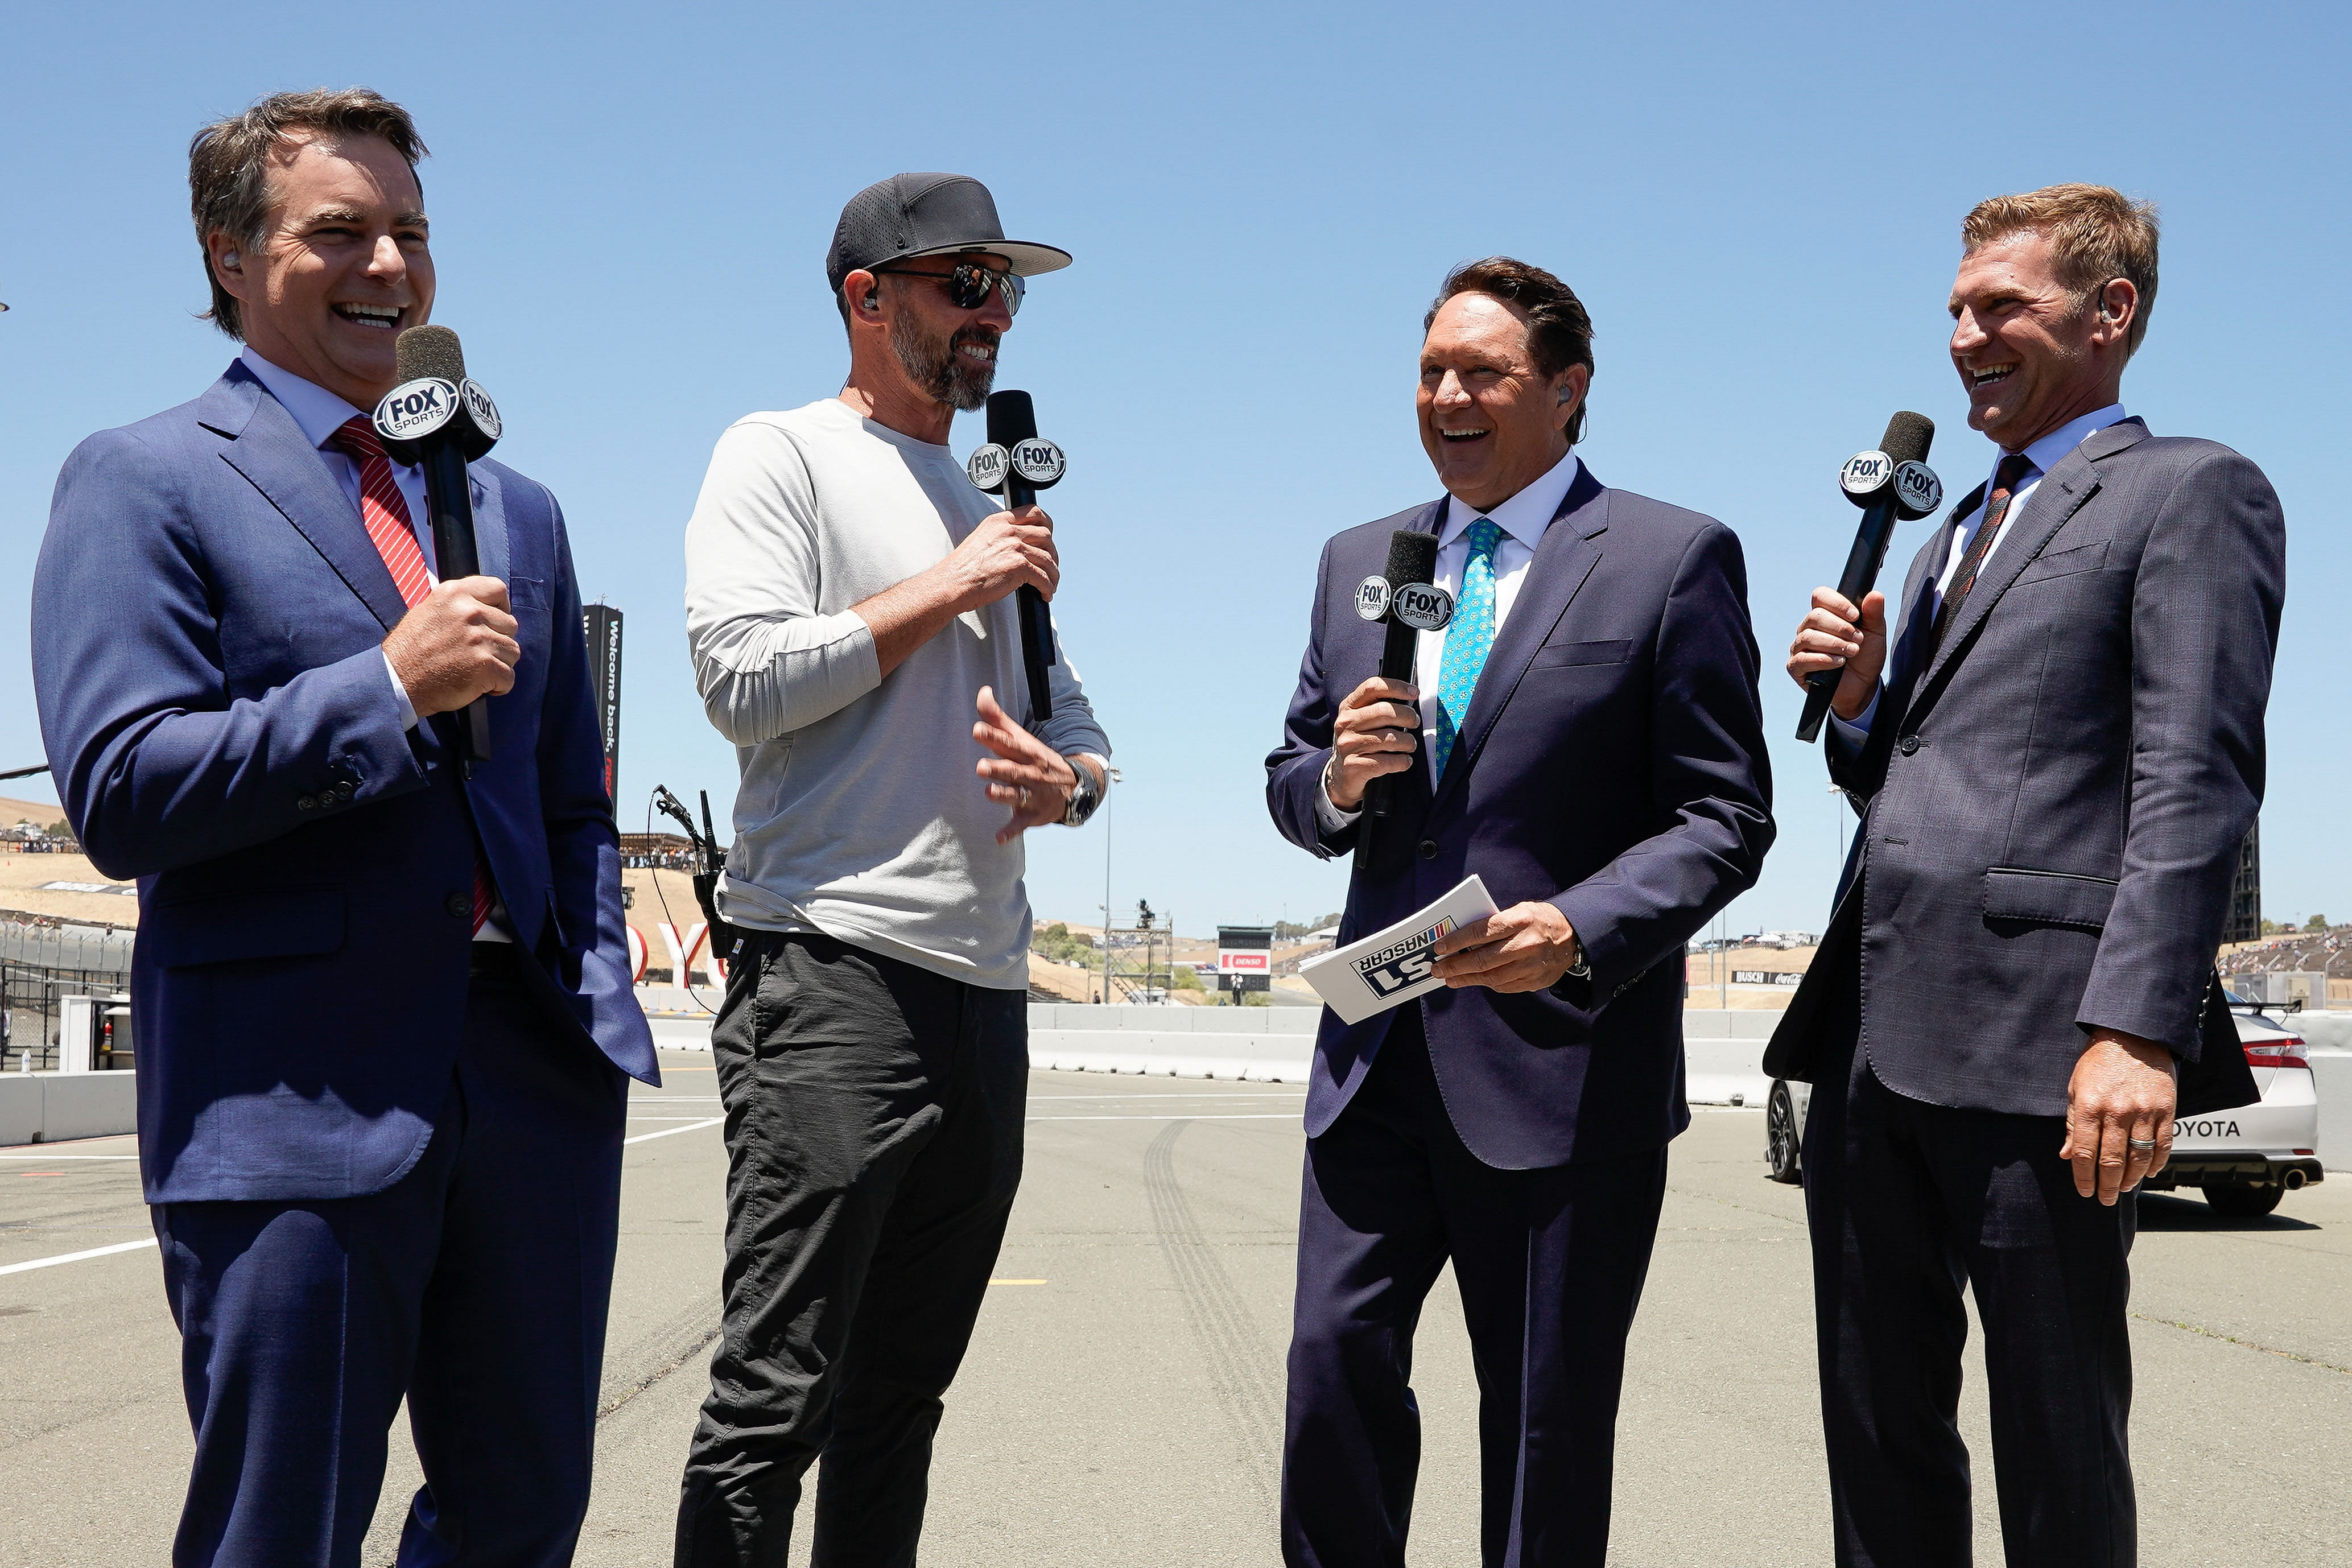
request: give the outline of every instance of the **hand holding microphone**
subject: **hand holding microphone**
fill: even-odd
[[[520,652],[507,585],[496,579],[478,575],[436,584],[426,597],[411,608],[384,640],[383,649],[419,719],[466,709],[481,697],[504,694],[512,689]]]
[[[1388,561],[1382,574],[1365,578],[1357,590],[1354,606],[1360,617],[1386,627],[1378,675],[1359,686],[1343,703],[1334,725],[1333,763],[1327,776],[1333,805],[1342,810],[1364,809],[1374,820],[1389,816],[1392,774],[1402,773],[1416,761],[1422,726],[1417,689],[1412,684],[1419,631],[1441,629],[1451,621],[1452,597],[1435,585],[1437,542],[1435,534],[1402,529],[1392,532]],[[1370,834],[1358,846],[1361,854]]]
[[[1865,511],[1837,589],[1820,588],[1791,647],[1787,668],[1808,692],[1796,739],[1815,741],[1835,700],[1842,716],[1854,718],[1868,705],[1885,662],[1885,595],[1871,592],[1897,521],[1928,516],[1941,502],[1941,483],[1925,463],[1934,436],[1934,422],[1916,413],[1898,412],[1890,421],[1879,447],[1848,458],[1839,473],[1842,491]]]
[[[445,327],[423,326],[403,330],[395,342],[397,384],[377,404],[372,422],[389,458],[423,467],[438,582],[410,609],[385,641],[384,651],[419,717],[456,711],[455,749],[466,774],[492,753],[486,697],[511,690],[520,648],[513,637],[518,627],[504,583],[479,575],[467,463],[487,454],[502,433],[502,421],[488,394],[466,374],[458,336]]]
[[[1344,812],[1361,810],[1367,792],[1376,779],[1409,769],[1417,759],[1421,728],[1418,689],[1409,682],[1375,676],[1361,682],[1344,700],[1335,722],[1332,762],[1326,779],[1333,805]]]
[[[991,394],[987,405],[988,441],[968,458],[967,474],[977,489],[1000,491],[1012,524],[1030,527],[1044,522],[1050,550],[1050,522],[1034,505],[1036,492],[1055,484],[1065,472],[1066,461],[1060,447],[1038,437],[1033,401],[1025,391],[1007,390]],[[1017,611],[1029,696],[1029,722],[1043,722],[1053,712],[1049,670],[1056,657],[1051,616],[1040,588],[1024,581],[1017,590]],[[1046,592],[1059,580],[1057,556]]]

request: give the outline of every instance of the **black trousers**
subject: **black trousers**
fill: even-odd
[[[1984,1329],[1996,1481],[2006,1556],[2010,1568],[2129,1568],[2137,1560],[2136,1505],[2126,1437],[2132,1384],[2126,1311],[2136,1195],[2107,1207],[2076,1194],[2070,1166],[2059,1159],[2063,1121],[1934,1106],[1895,1094],[1877,1080],[1862,1051],[1850,1047],[1820,1072],[1801,1149],[1814,1265],[1820,1376],[1840,1568],[1964,1568],[1972,1561],[1969,1459],[1956,1423],[1967,1322],[1960,1292],[1972,1284]]]
[[[343,1200],[171,1203],[152,1209],[172,1311],[183,1335],[183,1377],[197,1450],[172,1560],[180,1568],[356,1568],[384,1475],[389,1431],[404,1394],[426,1483],[412,1500],[397,1556],[399,1564],[554,1568],[570,1563],[589,1497],[606,1315],[615,1248],[627,1079],[587,1043],[552,1029],[511,965],[530,961],[510,945],[480,943],[449,1095],[418,1163],[383,1192]]]
[[[1027,1070],[1025,993],[979,989],[824,936],[754,932],[732,973],[712,1036],[730,1161],[722,1331],[685,1474],[674,1557],[678,1568],[782,1568],[806,1468],[822,1455],[813,1544],[814,1568],[898,1568],[914,1563],[925,1508],[931,1441],[982,1301],[1021,1174]]]
[[[1450,1258],[1463,1300],[1480,1391],[1483,1563],[1494,1568],[1601,1568],[1609,1532],[1615,1426],[1626,1344],[1654,1244],[1665,1185],[1666,1151],[1536,1170],[1496,1170],[1472,1156],[1452,1125],[1431,1067],[1418,1006],[1398,1016],[1366,1079],[1337,1121],[1307,1147],[1281,1493],[1284,1561],[1295,1568],[1402,1568],[1420,1451],[1419,1412],[1409,1383],[1414,1331],[1426,1294]]]

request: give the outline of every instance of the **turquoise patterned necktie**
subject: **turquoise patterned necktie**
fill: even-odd
[[[1470,547],[1454,616],[1446,631],[1439,674],[1435,744],[1436,776],[1442,780],[1457,735],[1460,716],[1465,716],[1495,636],[1495,581],[1493,557],[1503,535],[1500,527],[1484,517],[1469,524],[1465,532]]]

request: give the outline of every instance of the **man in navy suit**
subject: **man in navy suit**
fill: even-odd
[[[630,993],[614,836],[587,673],[578,592],[560,511],[546,489],[494,461],[470,468],[482,575],[436,583],[421,473],[389,460],[362,416],[393,385],[396,331],[428,319],[435,286],[410,117],[371,91],[279,94],[198,134],[190,180],[217,324],[247,348],[197,400],[83,442],[63,468],[35,582],[34,652],[43,732],[69,818],[100,868],[139,879],[142,918],[133,967],[142,1172],[176,1322],[196,1458],[172,1560],[184,1564],[356,1564],[381,1486],[389,1427],[404,1395],[425,1474],[399,1548],[401,1564],[566,1563],[587,1502],[629,1077],[657,1080],[648,1028]],[[443,716],[488,697],[492,755],[464,777]]]
[[[1391,925],[1475,872],[1502,908],[1439,942],[1435,970],[1448,987],[1350,1027],[1325,1013],[1311,1079],[1281,1511],[1286,1562],[1315,1568],[1390,1568],[1402,1563],[1419,1450],[1410,1347],[1423,1299],[1449,1258],[1464,1301],[1482,1394],[1483,1562],[1540,1568],[1604,1562],[1622,1357],[1661,1212],[1668,1142],[1686,1126],[1682,1047],[1684,942],[1755,879],[1773,833],[1742,556],[1736,536],[1714,520],[1601,485],[1575,455],[1591,369],[1590,320],[1570,289],[1542,269],[1498,257],[1456,269],[1425,321],[1418,406],[1422,438],[1449,497],[1336,535],[1324,549],[1310,640],[1282,746],[1268,758],[1268,804],[1280,832],[1320,858],[1357,854],[1340,942]],[[1438,582],[1459,601],[1449,626],[1420,636],[1413,682],[1373,679],[1385,630],[1354,613],[1356,584],[1381,570],[1398,529],[1438,535]],[[1391,816],[1360,819],[1366,784],[1396,774]]]

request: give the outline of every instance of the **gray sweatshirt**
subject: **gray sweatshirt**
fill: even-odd
[[[947,448],[906,437],[827,398],[792,412],[749,414],[721,435],[686,535],[688,636],[698,689],[712,723],[738,748],[741,780],[733,816],[736,837],[717,899],[724,919],[749,928],[818,931],[986,989],[1024,989],[1030,927],[1022,840],[995,844],[1010,809],[988,799],[975,766],[989,752],[971,738],[978,689],[989,685],[1009,714],[1023,717],[1026,692],[1013,596],[957,617],[884,679],[871,630],[849,607],[938,563],[997,507],[970,482]],[[1037,732],[1057,752],[1110,754],[1066,656],[1052,667],[1054,715]]]

